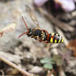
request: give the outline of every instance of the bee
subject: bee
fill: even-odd
[[[37,26],[38,27],[31,29],[33,28],[28,28],[28,27],[25,21],[23,16],[22,15],[22,19],[24,23],[27,30],[27,32],[25,32],[20,35],[19,34],[19,38],[25,34],[29,37],[33,38],[41,42],[50,43],[62,43],[63,41],[63,39],[59,34],[55,33],[49,33],[44,29],[40,29],[38,21],[36,17],[32,12],[31,8],[28,6],[27,6],[29,13],[30,17]]]

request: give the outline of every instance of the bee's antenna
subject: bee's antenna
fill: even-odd
[[[28,31],[28,27],[25,21],[23,16],[22,15],[22,19],[25,25],[25,26],[27,29]]]
[[[25,34],[29,33],[28,32],[28,27],[25,21],[23,16],[22,15],[22,19],[24,23],[27,30],[27,32],[25,32],[18,36],[18,38],[19,38]]]
[[[20,35],[17,37],[19,38],[25,34],[29,33],[27,32],[25,32]]]

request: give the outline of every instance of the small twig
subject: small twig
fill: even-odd
[[[72,31],[70,32],[74,31],[74,28],[67,24],[60,21],[54,17],[53,16],[52,14],[47,12],[43,9],[42,8],[38,8],[38,9],[40,12],[41,13],[45,16],[55,25],[59,27],[65,31]]]
[[[4,62],[10,66],[16,69],[20,72],[25,76],[33,76],[33,75],[25,71],[17,66],[13,63],[8,60],[2,56],[0,54],[0,60]]]
[[[62,67],[63,66],[59,66],[59,76],[66,76]]]
[[[0,31],[0,37],[2,37],[4,33],[8,33],[14,31],[16,27],[16,25],[17,24],[14,23],[10,24],[2,29]]]

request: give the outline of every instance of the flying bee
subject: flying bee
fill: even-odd
[[[49,43],[62,43],[63,42],[63,38],[58,34],[54,33],[49,33],[45,30],[44,29],[40,29],[38,21],[34,14],[32,12],[31,8],[29,6],[25,6],[27,7],[27,11],[29,12],[30,17],[32,20],[37,26],[38,27],[31,29],[33,28],[28,28],[28,27],[25,21],[23,16],[22,15],[22,19],[24,23],[27,30],[27,32],[25,32],[20,35],[19,34],[19,38],[25,34],[30,37],[35,39],[41,42],[44,41],[42,42]]]

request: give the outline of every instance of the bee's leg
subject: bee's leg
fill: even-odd
[[[46,43],[50,43],[48,41],[44,41]]]
[[[33,34],[31,37],[32,38],[34,38]]]
[[[51,46],[51,44],[49,43],[47,44],[46,42],[45,45],[48,52]]]
[[[34,39],[37,40],[37,36],[33,36]]]
[[[34,36],[36,37],[34,38],[40,42],[44,41],[42,40],[40,40],[42,39],[38,36]]]

